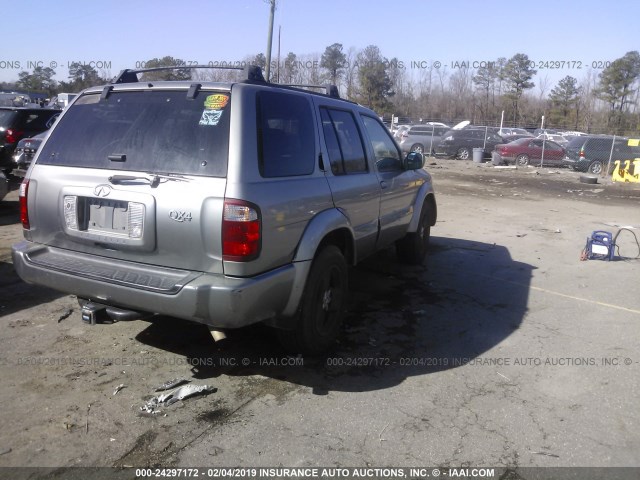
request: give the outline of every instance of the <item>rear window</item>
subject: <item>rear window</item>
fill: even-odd
[[[15,112],[10,110],[0,110],[0,128],[11,128],[13,120],[15,116]]]
[[[63,116],[39,157],[39,164],[140,171],[154,173],[174,173],[226,177],[229,138],[230,94],[226,92],[199,91],[194,99],[187,99],[187,91],[136,91],[132,92],[114,92],[101,101],[99,93],[84,95]],[[109,160],[109,156],[126,160],[115,163]]]
[[[31,111],[25,112],[23,120],[21,123],[21,127],[29,130],[45,130],[49,128],[55,119],[51,118],[58,115],[60,111],[54,110],[41,110],[39,111]]]
[[[582,147],[586,140],[586,138],[582,137],[576,137],[572,139],[571,139],[567,145],[567,148],[578,150]]]

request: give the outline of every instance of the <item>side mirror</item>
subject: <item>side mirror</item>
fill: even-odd
[[[415,170],[423,168],[424,164],[424,158],[421,152],[410,152],[406,157],[404,161],[404,166],[406,170]]]

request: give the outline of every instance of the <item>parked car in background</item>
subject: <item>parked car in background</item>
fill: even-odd
[[[598,175],[604,172],[611,158],[611,165],[607,172],[611,174],[615,165],[615,160],[632,160],[636,158],[640,158],[640,147],[636,146],[628,146],[628,138],[618,137],[609,136],[586,136],[574,137],[568,144],[566,148],[567,161],[575,170]]]
[[[518,135],[521,137],[526,136],[533,137],[533,134],[532,134],[526,130],[521,128],[507,128],[503,127],[497,131],[498,134],[504,138],[504,137],[509,136]]]
[[[402,134],[410,129],[412,125],[399,125],[401,126],[397,127],[393,135],[394,138],[399,141],[401,137]]]
[[[558,130],[554,129],[547,129],[549,128],[544,129],[536,128],[537,129],[533,130],[533,135],[537,137],[538,136],[541,134],[545,133],[550,134],[559,134]]]
[[[404,131],[399,138],[399,144],[404,154],[414,151],[431,155],[436,145],[440,143],[443,134],[449,130],[449,127],[443,126],[428,125],[414,125]]]
[[[60,93],[51,99],[48,104],[49,107],[58,108],[62,109],[69,105],[69,103],[79,94],[73,93]]]
[[[514,164],[518,166],[526,166],[531,163],[537,165],[542,161],[544,165],[552,165],[557,166],[564,165],[565,150],[562,146],[555,142],[532,138],[522,138],[506,144],[497,145],[492,155],[494,164]]]
[[[33,102],[28,95],[16,92],[0,92],[0,106],[9,107],[23,107]]]
[[[542,133],[544,134],[539,134],[536,138],[555,142],[565,147],[568,143],[568,139],[563,136],[559,134]]]
[[[559,132],[559,134],[565,137],[571,137],[585,136],[589,135],[583,132],[575,131],[561,131],[563,132]]]
[[[500,135],[503,139],[503,143],[509,143],[523,138],[534,139],[533,135],[529,134],[511,134],[509,135]]]
[[[435,157],[454,157],[458,159],[465,160],[472,158],[472,152],[474,148],[484,148],[484,157],[490,156],[496,145],[503,143],[502,137],[490,131],[489,132],[483,127],[466,127],[459,130],[450,130],[443,135],[440,144],[434,150]]]
[[[18,143],[21,139],[31,137],[49,129],[61,111],[60,109],[38,108],[10,107],[0,107],[0,169],[9,174],[14,167],[13,154]]]
[[[42,142],[49,131],[46,131],[29,138],[24,138],[18,142],[13,156],[14,166],[12,172],[14,176],[24,177],[34,157]]]

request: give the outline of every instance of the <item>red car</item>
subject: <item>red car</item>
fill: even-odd
[[[543,140],[532,138],[521,138],[510,143],[497,145],[493,153],[493,164],[513,163],[518,166],[525,166],[531,163],[533,165],[539,165],[543,155]],[[553,165],[555,166],[566,165],[565,158],[565,149],[557,143],[552,141],[544,141],[544,165]]]

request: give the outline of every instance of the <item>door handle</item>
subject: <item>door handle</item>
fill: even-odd
[[[385,181],[380,181],[380,185],[382,189],[386,189],[388,186],[387,182]]]

